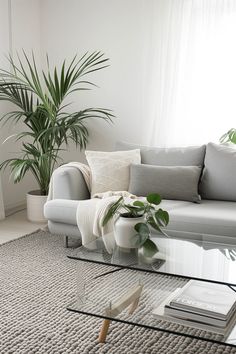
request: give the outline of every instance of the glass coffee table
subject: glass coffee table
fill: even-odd
[[[115,245],[110,246],[108,252],[102,238],[97,239],[86,246],[82,246],[74,250],[68,257],[77,261],[77,291],[74,302],[68,306],[67,310],[97,317],[103,319],[99,336],[99,342],[105,342],[111,320],[127,324],[155,330],[230,346],[236,346],[236,314],[232,319],[230,327],[224,334],[216,329],[207,329],[200,323],[188,323],[168,318],[160,313],[157,317],[154,312],[173,292],[182,287],[191,279],[224,284],[236,292],[236,238],[221,238],[217,236],[173,231],[168,231],[169,237],[167,238],[160,235],[153,235],[152,239],[158,246],[159,252],[151,257],[145,257],[142,247],[133,249],[121,248]]]

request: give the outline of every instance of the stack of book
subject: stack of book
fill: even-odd
[[[226,285],[206,282],[202,281],[190,280],[182,289],[177,289],[157,308],[153,312],[154,315],[162,319],[168,320],[177,323],[194,327],[224,335],[227,335],[235,324],[236,316],[236,293],[233,289]]]

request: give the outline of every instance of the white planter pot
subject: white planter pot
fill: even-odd
[[[129,218],[120,216],[116,221],[114,227],[114,234],[116,243],[119,247],[128,248],[136,248],[139,246],[135,243],[137,242],[137,238],[135,236],[137,233],[134,228],[135,225],[140,222],[143,222],[145,218],[142,216],[143,217],[133,218]]]
[[[47,196],[44,196],[40,195],[40,191],[36,190],[37,191],[32,191],[28,193],[27,194],[27,217],[29,221],[40,223],[46,223],[47,221],[44,217],[44,204],[45,204],[47,200]]]

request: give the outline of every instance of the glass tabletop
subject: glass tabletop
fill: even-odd
[[[175,231],[169,231],[169,238],[159,235],[153,235],[152,239],[158,247],[159,251],[155,255],[150,258],[143,257],[142,247],[136,248],[121,248],[112,243],[109,253],[101,237],[84,246],[78,248],[67,257],[83,261],[92,262],[140,270],[190,278],[224,283],[236,286],[236,243],[233,237],[231,243],[218,242],[225,239],[217,237],[217,242],[212,242],[216,237],[213,235],[190,233]],[[184,234],[184,238],[179,237]]]
[[[108,247],[108,243],[101,238],[96,239],[85,246],[76,249],[67,257],[81,262],[76,262],[77,268],[77,293],[73,302],[66,308],[71,311],[101,318],[108,321],[112,320],[128,324],[165,332],[232,346],[236,346],[236,314],[233,315],[229,323],[225,329],[205,325],[201,323],[165,316],[164,307],[167,301],[192,279],[197,279],[203,282],[214,282],[223,284],[235,293],[236,289],[236,245],[232,238],[232,243],[212,242],[217,238],[212,235],[203,235],[191,233],[181,233],[185,238],[180,238],[180,232],[170,231],[168,238],[158,235],[153,235],[152,239],[158,247],[159,251],[151,257],[145,257],[142,248],[122,248],[112,243]]]

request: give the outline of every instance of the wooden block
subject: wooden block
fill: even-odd
[[[111,321],[107,319],[106,319],[104,320],[103,321],[102,326],[100,332],[99,337],[98,341],[99,339],[99,343],[104,343],[106,339],[107,334],[109,329],[109,326]]]
[[[138,306],[140,297],[136,299],[131,305],[130,310],[129,308],[129,313],[130,315],[133,314],[133,313],[136,309]]]
[[[112,306],[107,308],[106,307],[105,312],[107,316],[115,317],[118,315],[127,307],[132,303],[135,303],[133,312],[134,311],[138,304],[138,302],[136,304],[136,300],[139,301],[140,296],[143,288],[143,284],[139,284],[130,289],[123,295],[122,295],[120,299],[119,299],[111,305]]]

